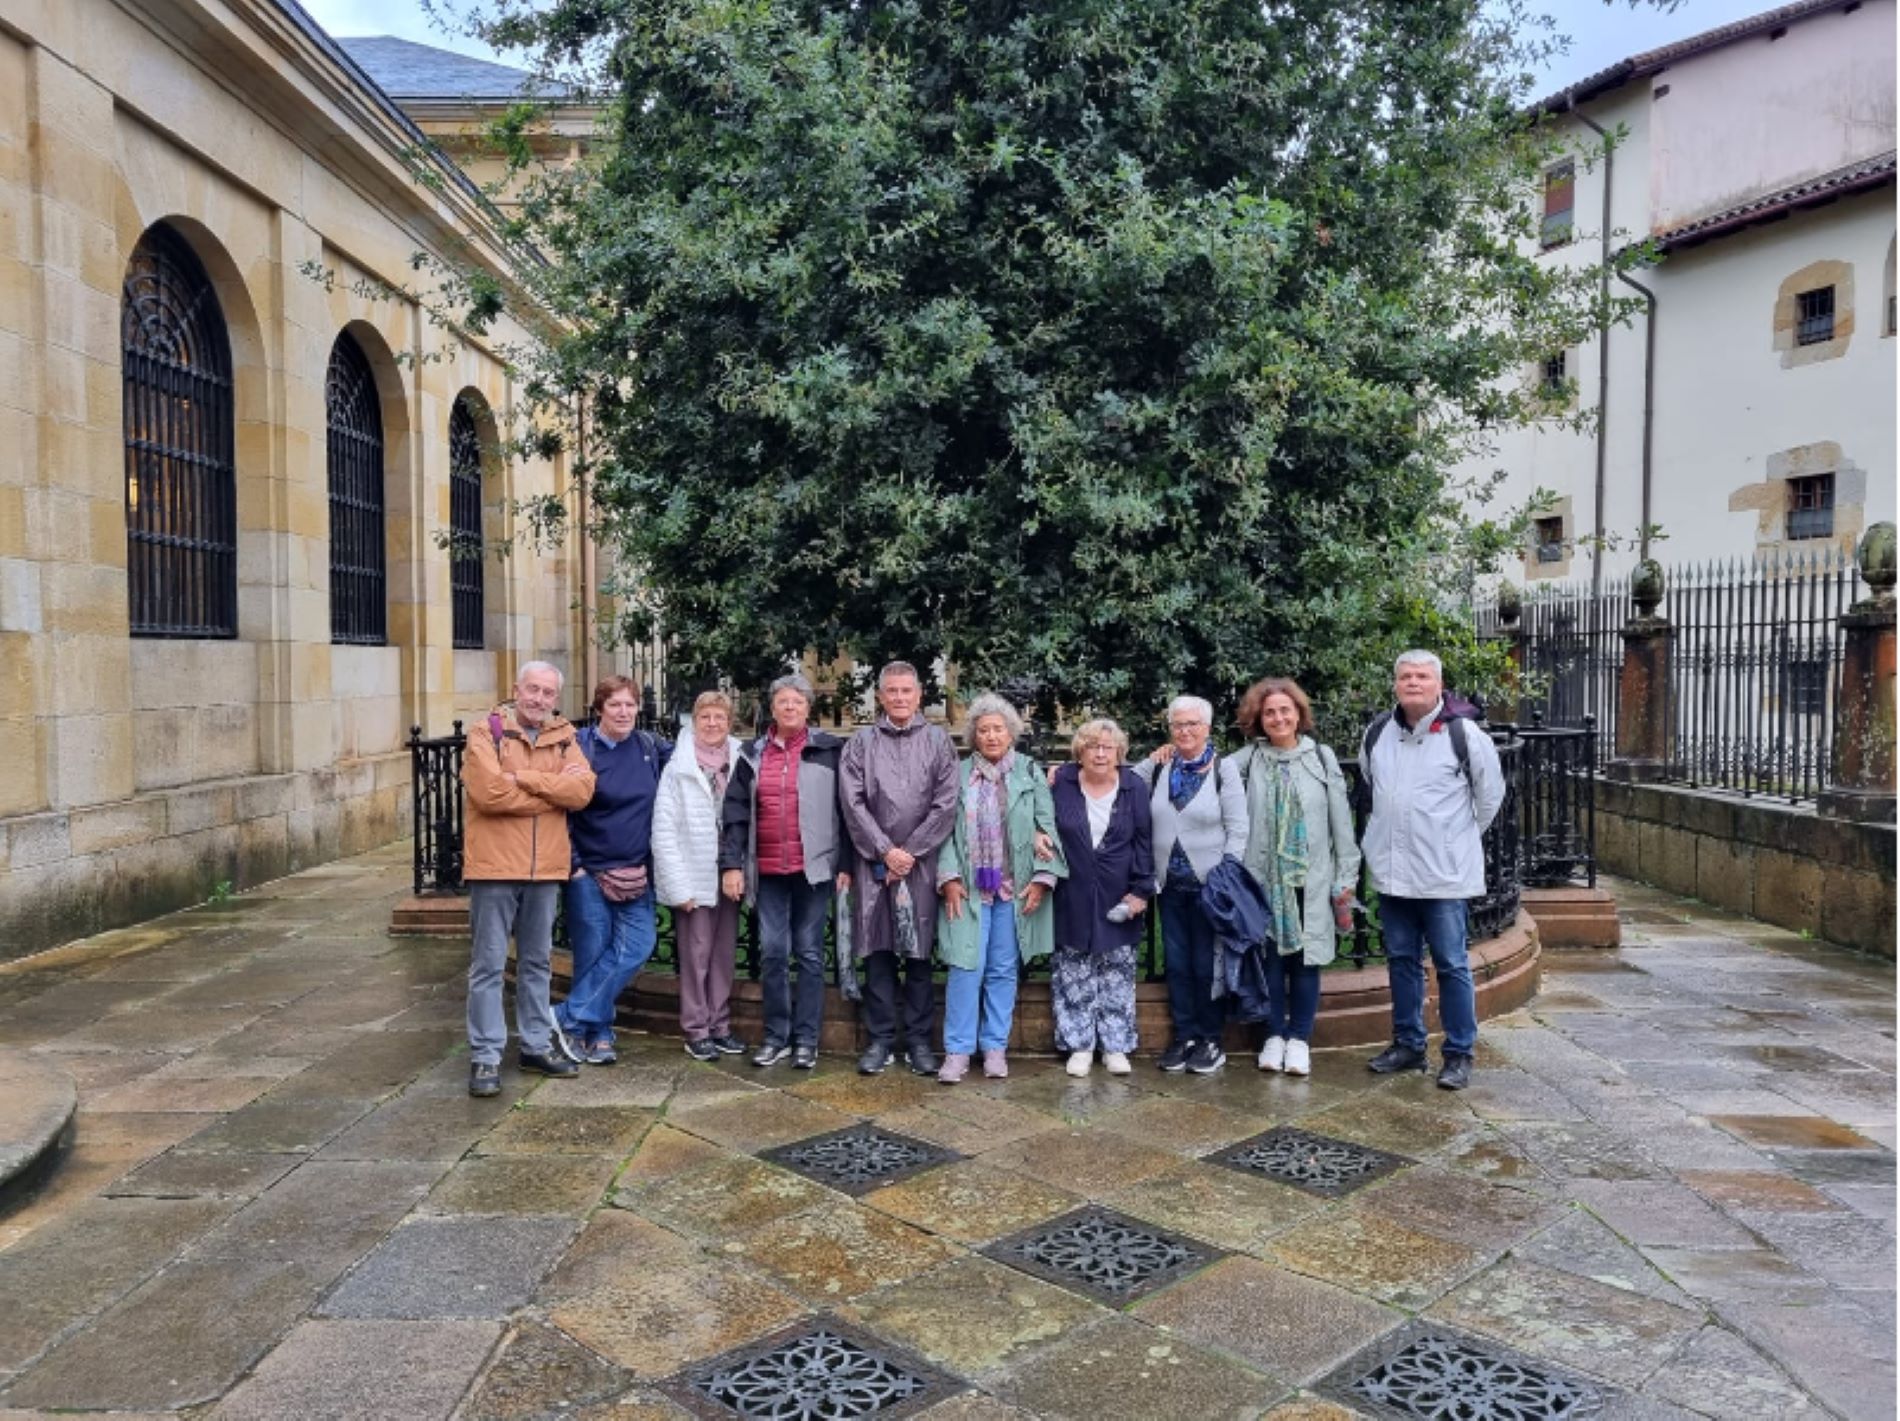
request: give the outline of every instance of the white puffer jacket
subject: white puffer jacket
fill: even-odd
[[[652,846],[656,892],[660,902],[672,907],[690,901],[701,907],[717,904],[719,891],[718,865],[720,808],[697,764],[691,737],[683,738],[662,772],[656,794],[652,832]],[[728,737],[729,763],[736,765],[742,743],[737,737]]]

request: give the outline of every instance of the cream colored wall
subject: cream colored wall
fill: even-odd
[[[252,881],[406,833],[409,725],[441,734],[463,707],[504,694],[518,662],[535,655],[566,666],[576,644],[571,550],[488,561],[484,651],[452,651],[449,555],[435,543],[449,516],[447,420],[457,394],[471,390],[504,428],[515,400],[502,362],[478,341],[452,349],[412,302],[357,295],[355,281],[411,282],[410,254],[483,237],[473,208],[417,188],[403,169],[398,134],[263,0],[149,0],[134,13],[108,0],[0,0],[0,726],[13,752],[0,763],[0,957],[194,899],[220,879]],[[208,267],[231,335],[237,427],[239,636],[233,641],[132,639],[128,624],[118,306],[125,267],[142,233],[161,220],[176,228]],[[334,340],[348,329],[376,370],[384,422],[389,637],[384,648],[330,644],[324,375]],[[509,534],[509,501],[561,488],[558,466],[496,462],[483,479],[491,537]],[[298,270],[308,260],[337,273],[329,289]]]
[[[1895,236],[1893,185],[1671,254],[1658,266],[1633,274],[1658,295],[1652,518],[1665,535],[1651,550],[1665,564],[1751,556],[1781,547],[1778,490],[1762,486],[1839,454],[1837,543],[1846,548],[1865,523],[1894,517],[1894,340],[1884,336],[1885,264]],[[1860,73],[1862,58],[1834,51],[1865,45],[1888,54],[1885,120],[1847,90],[1810,89],[1813,122],[1839,131],[1825,142],[1805,120],[1794,129],[1814,151],[1812,173],[1838,166],[1840,152],[1892,149],[1891,73],[1893,4],[1885,0],[1846,17],[1832,12],[1793,26],[1781,41],[1754,40],[1712,51],[1588,103],[1584,111],[1602,127],[1623,135],[1612,162],[1612,248],[1641,238],[1719,191],[1734,197],[1746,175],[1788,168],[1785,152],[1765,169],[1739,146],[1718,144],[1698,154],[1683,135],[1725,106],[1750,113],[1791,79],[1831,65],[1844,74]],[[1610,331],[1602,527],[1619,544],[1600,558],[1606,575],[1630,571],[1640,530],[1646,317]],[[1574,535],[1588,535],[1597,524],[1596,435],[1546,427],[1507,431],[1457,470],[1461,477],[1506,472],[1490,511],[1523,503],[1538,488],[1554,493]],[[1853,332],[1829,351],[1789,352],[1775,334],[1776,308],[1784,283],[1806,267],[1846,262],[1853,286],[1837,318]],[[1541,256],[1546,263],[1587,264],[1599,260],[1604,166],[1582,160],[1600,142],[1576,118],[1558,119],[1577,160],[1576,241]],[[1567,353],[1580,407],[1592,411],[1599,401],[1598,342],[1589,339]],[[1586,546],[1567,559],[1567,578],[1589,578],[1597,560]],[[1549,576],[1528,558],[1504,571],[1519,583]],[[1885,38],[1860,36],[1861,14],[1884,14]],[[1675,149],[1664,152],[1664,114],[1673,114]],[[1632,288],[1615,282],[1614,294],[1634,297]],[[1873,111],[1870,130],[1852,118]]]
[[[1869,0],[1848,14],[1837,8],[1788,25],[1779,38],[1760,35],[1722,46],[1665,71],[1654,82],[1669,89],[1653,106],[1652,216],[1657,232],[1719,212],[1760,193],[1776,190],[1895,148],[1895,5],[1892,0]]]

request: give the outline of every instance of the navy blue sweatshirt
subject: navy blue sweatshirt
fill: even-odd
[[[673,751],[673,743],[637,729],[616,745],[600,735],[594,726],[579,731],[577,741],[598,780],[594,796],[585,809],[569,814],[568,825],[574,867],[596,871],[650,864],[652,818],[659,775]]]

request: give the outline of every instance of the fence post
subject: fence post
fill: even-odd
[[[1636,609],[1620,632],[1625,650],[1619,679],[1614,755],[1607,768],[1607,777],[1642,784],[1666,777],[1669,766],[1670,656],[1671,622],[1656,612],[1665,592],[1663,568],[1652,559],[1644,559],[1631,577],[1631,595]]]
[[[1488,719],[1497,722],[1518,723],[1524,719],[1522,712],[1523,680],[1525,669],[1527,632],[1521,621],[1522,595],[1514,584],[1504,581],[1498,586],[1495,597],[1497,628],[1484,634],[1485,639],[1504,642],[1514,670],[1508,692],[1500,696],[1488,709]]]
[[[1858,560],[1870,595],[1850,607],[1839,619],[1844,632],[1844,646],[1835,704],[1833,784],[1820,796],[1818,807],[1821,813],[1861,822],[1895,823],[1896,528],[1884,521],[1870,527],[1859,545]]]

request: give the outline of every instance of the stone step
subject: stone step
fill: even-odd
[[[467,896],[450,896],[408,897],[398,902],[392,911],[390,930],[392,936],[466,938],[469,934],[469,901]]]
[[[25,1052],[0,1048],[0,1209],[37,1187],[52,1172],[72,1138],[77,1092],[72,1078],[52,1062]]]

